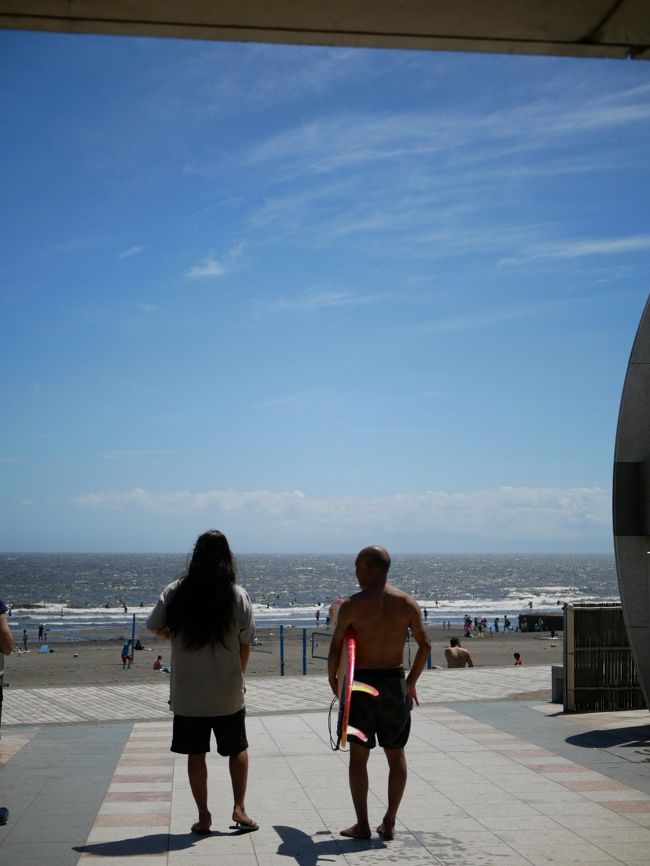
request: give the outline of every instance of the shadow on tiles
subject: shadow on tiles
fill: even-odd
[[[277,850],[277,854],[295,858],[303,866],[317,866],[319,859],[328,855],[332,856],[387,847],[380,839],[360,840],[344,838],[333,840],[329,831],[325,830],[320,831],[313,835],[325,835],[330,838],[316,842],[312,836],[297,828],[284,825],[274,825],[274,829],[280,837],[282,841]]]
[[[159,833],[112,841],[85,844],[72,849],[78,852],[95,856],[116,857],[136,856],[162,854],[185,850],[197,845],[208,836],[198,836],[190,832],[178,834]],[[238,830],[231,833],[212,831],[209,836],[224,836],[229,837],[241,835]]]

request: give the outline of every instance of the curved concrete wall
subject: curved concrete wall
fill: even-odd
[[[618,579],[626,625],[641,684],[647,703],[650,708],[650,298],[643,312],[632,351],[623,389],[616,437],[613,494],[614,538]]]

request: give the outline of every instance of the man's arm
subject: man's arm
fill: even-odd
[[[331,640],[328,658],[328,675],[330,687],[335,695],[338,696],[338,668],[345,634],[351,623],[350,610],[350,603],[343,603],[338,612],[336,628]]]
[[[431,648],[431,643],[422,624],[420,609],[415,601],[409,600],[411,607],[411,619],[409,623],[409,627],[414,638],[418,646],[418,649],[410,671],[406,679],[407,693],[411,707],[413,703],[419,706],[416,689],[416,683],[426,664]]]
[[[469,667],[474,667],[473,662],[470,654],[469,651],[465,651],[466,661],[466,665]]]
[[[0,614],[0,651],[5,655],[10,655],[12,652],[15,646],[13,637],[9,627],[8,621],[6,613]]]

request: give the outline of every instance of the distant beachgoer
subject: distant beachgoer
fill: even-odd
[[[23,631],[22,635],[23,649],[26,651],[28,647],[28,632],[26,628]]]
[[[44,626],[43,624],[39,624],[38,629],[38,638],[39,642],[43,642],[44,630]]]
[[[498,633],[499,631],[499,617],[496,617],[493,624],[495,633]]]
[[[129,612],[128,611],[128,608],[126,604],[126,603],[123,602],[123,608],[125,613]]]
[[[163,660],[161,655],[158,655],[156,659],[153,663],[153,669],[156,670],[161,670],[163,666]]]
[[[320,608],[317,608],[315,615],[315,617],[317,625],[318,625],[320,618]]]
[[[329,630],[330,624],[330,614],[328,613],[326,617],[326,626]]]
[[[423,609],[423,613],[424,621],[426,622],[428,619],[428,611],[426,607],[424,608]]]
[[[10,655],[14,649],[15,644],[8,622],[8,608],[4,602],[0,598],[0,720],[1,722],[3,691],[4,659],[4,655]]]
[[[514,664],[515,666],[519,666],[523,664],[520,654],[521,653],[515,652],[514,653],[514,660],[515,658]]]
[[[226,537],[219,531],[211,530],[198,537],[186,574],[164,589],[147,622],[147,627],[159,637],[171,640],[170,706],[174,714],[171,751],[186,755],[189,783],[198,812],[198,819],[191,827],[192,832],[202,835],[210,834],[212,817],[208,807],[208,772],[206,758],[213,732],[219,754],[228,757],[234,805],[232,812],[233,828],[243,832],[256,831],[259,825],[246,813],[245,802],[248,772],[248,744],[245,725],[245,688],[244,677],[254,636],[253,606],[246,591],[236,583],[234,560]]]
[[[123,671],[126,668],[130,668],[133,659],[131,647],[131,640],[127,640],[124,644],[121,651],[122,667]]]
[[[0,724],[2,715],[3,686],[4,666],[4,656],[11,654],[14,648],[14,640],[8,622],[8,608],[1,598],[0,600]],[[5,807],[0,807],[0,825],[6,824],[9,816],[9,810]]]
[[[450,647],[445,649],[445,656],[448,668],[456,668],[473,667],[473,662],[470,653],[461,646],[460,640],[455,636],[450,639]]]

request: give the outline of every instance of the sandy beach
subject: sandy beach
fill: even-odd
[[[87,685],[109,685],[159,682],[168,676],[152,669],[153,661],[159,653],[167,664],[170,659],[170,648],[167,642],[144,633],[139,635],[145,649],[135,652],[134,662],[130,669],[123,671],[120,655],[122,640],[101,640],[89,642],[48,643],[52,652],[40,653],[36,644],[32,643],[30,651],[15,653],[5,659],[5,684],[11,688],[36,688]],[[535,634],[528,633],[500,634],[478,639],[463,639],[461,630],[449,631],[434,627],[427,629],[432,642],[432,663],[445,667],[444,648],[448,645],[450,636],[460,636],[463,644],[471,653],[475,666],[513,666],[513,652],[520,652],[524,665],[558,664],[562,662],[562,635],[551,641],[549,633]],[[280,676],[279,635],[277,629],[257,629],[257,644],[253,649],[247,676]],[[285,675],[302,674],[302,629],[285,629]],[[322,675],[326,673],[325,658],[312,657],[312,630],[308,628],[307,645],[307,674]],[[314,654],[326,657],[330,638],[323,630],[314,636]],[[415,655],[415,644],[410,651]],[[405,651],[405,664],[409,654]]]

